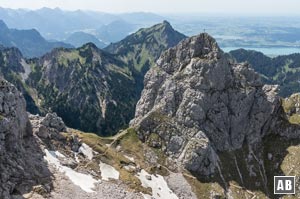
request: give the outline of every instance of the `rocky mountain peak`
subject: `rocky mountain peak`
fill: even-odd
[[[208,34],[206,33],[202,33],[198,35],[185,40],[179,47],[182,50],[188,50],[190,53],[191,58],[204,56],[209,54],[212,53],[220,53],[221,50],[220,49],[215,39]]]
[[[5,50],[4,48],[3,52],[5,51],[7,56],[11,56],[13,58],[10,58],[10,61],[16,61],[20,62],[23,57],[22,53],[21,52],[18,48],[14,47],[5,47]]]
[[[162,148],[167,154],[184,163],[189,170],[206,175],[213,174],[218,163],[217,152],[238,149],[245,143],[249,144],[259,142],[268,132],[273,115],[280,107],[280,101],[276,94],[276,86],[263,86],[259,77],[248,64],[232,63],[219,48],[215,40],[209,34],[204,33],[197,36],[186,39],[173,48],[166,51],[157,61],[157,65],[149,70],[145,77],[142,95],[137,105],[135,118],[132,123],[138,130],[140,138],[152,146]]]
[[[171,25],[167,20],[164,20],[163,23],[164,24],[168,26],[172,26]]]
[[[149,28],[143,28],[138,31],[143,31],[148,33],[153,32],[151,33],[155,32],[158,32],[163,33],[165,30],[165,33],[169,33],[174,31],[174,32],[176,31],[168,21],[164,20],[163,22],[156,24],[153,26]]]
[[[205,33],[203,33],[196,36],[188,38],[184,40],[176,46],[175,47],[168,50],[164,53],[162,55],[158,61],[157,63],[160,67],[161,66],[166,62],[175,61],[177,64],[182,63],[182,64],[187,63],[193,59],[193,58],[208,59],[215,59],[213,58],[219,59],[223,54],[214,38],[212,38],[209,34]]]
[[[166,21],[164,21],[161,23],[153,26],[149,28],[143,28],[136,32],[128,36],[121,41],[110,45],[105,48],[105,50],[111,53],[118,54],[122,56],[128,56],[134,54],[131,61],[134,63],[136,69],[140,70],[140,67],[144,67],[149,64],[144,64],[147,62],[151,62],[150,64],[155,61],[160,55],[163,51],[170,47],[177,45],[182,39],[186,38],[186,36],[174,30],[170,23]],[[147,57],[140,57],[142,51],[146,51],[141,55],[147,55]],[[144,63],[140,63],[140,60],[148,60]]]
[[[171,24],[169,24],[171,23],[166,20],[164,20],[161,24],[161,26],[165,28],[167,30],[175,31]]]
[[[93,43],[90,42],[85,44],[80,48],[83,49],[98,49],[96,45]]]

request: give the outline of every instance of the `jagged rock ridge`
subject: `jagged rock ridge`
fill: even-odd
[[[274,138],[276,133],[289,138],[299,138],[299,127],[289,125],[283,113],[280,99],[277,95],[277,86],[263,85],[259,77],[247,63],[237,63],[230,61],[218,46],[215,40],[209,34],[204,33],[181,41],[177,46],[164,52],[158,60],[156,66],[150,69],[145,78],[145,87],[137,105],[135,117],[131,122],[131,126],[135,127],[141,140],[153,147],[159,148],[163,151],[178,164],[183,166],[197,176],[203,176],[207,179],[215,179],[216,174],[227,190],[228,188],[227,180],[236,180],[248,188],[262,190],[269,196],[269,188],[273,186],[268,179],[272,171],[265,171],[264,149],[265,137],[272,133]],[[257,175],[262,176],[262,180],[257,180],[256,184],[252,183]],[[237,156],[243,158],[231,165],[230,160],[236,161]],[[240,169],[245,169],[241,174]]]

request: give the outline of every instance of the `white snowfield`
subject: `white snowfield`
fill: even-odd
[[[61,165],[59,160],[58,157],[63,158],[65,158],[66,157],[57,151],[48,151],[46,148],[45,151],[46,156],[44,156],[44,159],[50,164],[51,164],[55,165],[57,169],[61,172],[65,173],[66,176],[76,185],[86,192],[91,193],[89,192],[94,192],[93,188],[95,188],[95,183],[100,182],[96,180],[90,175],[85,174],[77,172],[72,169],[68,167],[64,166]]]
[[[140,180],[142,184],[142,186],[146,188],[150,187],[152,190],[152,196],[151,196],[147,194],[143,194],[144,198],[147,199],[178,199],[178,198],[168,186],[168,185],[163,176],[159,175],[151,175],[144,170],[141,170],[141,172],[139,172],[137,176]],[[149,180],[148,181],[147,176],[151,176],[151,180]]]
[[[94,152],[92,148],[86,144],[84,143],[83,142],[79,149],[79,153],[81,153],[90,160],[94,159],[93,158],[93,154]]]
[[[113,167],[109,165],[102,162],[100,162],[100,165],[99,163],[101,174],[102,180],[104,180],[108,181],[110,179],[119,179],[119,172]]]

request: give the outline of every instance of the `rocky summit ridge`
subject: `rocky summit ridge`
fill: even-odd
[[[260,80],[258,75],[246,64],[231,63],[219,48],[214,39],[207,34],[200,35],[187,39],[174,48],[167,50],[160,58],[157,62],[157,66],[152,69],[146,74],[145,83],[145,88],[136,110],[136,117],[133,121],[133,124],[140,124],[140,131],[147,131],[147,128],[154,129],[146,125],[142,125],[151,118],[160,118],[159,125],[155,128],[159,133],[163,123],[173,129],[180,134],[183,134],[182,129],[187,132],[178,143],[178,134],[173,136],[168,133],[162,131],[160,135],[164,141],[167,141],[166,145],[176,145],[178,150],[167,147],[168,152],[175,154],[180,151],[181,147],[187,147],[191,141],[195,136],[210,141],[214,149],[218,151],[229,150],[240,148],[245,141],[249,143],[259,141],[266,134],[265,130],[268,130],[268,120],[272,119],[272,114],[277,111],[280,105],[279,97],[276,96],[276,86],[263,85]],[[140,134],[146,138],[147,134]],[[176,144],[171,142],[177,140]]]
[[[246,63],[237,63],[229,59],[227,55],[219,48],[215,40],[205,33],[183,40],[176,46],[165,51],[158,60],[155,66],[150,69],[145,76],[143,93],[136,107],[135,117],[131,122],[131,126],[136,129],[141,140],[154,148],[159,148],[177,164],[182,166],[197,176],[203,176],[212,179],[215,175],[219,176],[227,188],[227,176],[232,179],[234,170],[238,170],[238,175],[244,187],[247,183],[242,178],[251,177],[251,169],[246,169],[245,173],[240,174],[241,167],[257,167],[246,157],[233,167],[226,168],[221,156],[228,152],[245,150],[242,154],[249,154],[248,157],[257,158],[264,164],[263,154],[258,150],[263,148],[264,138],[271,134],[276,137],[275,133],[288,138],[299,138],[299,126],[289,125],[282,109],[281,100],[277,95],[277,86],[263,84],[258,74]],[[269,186],[266,177],[265,184],[265,190]],[[235,158],[235,153],[230,155]],[[227,169],[227,173],[222,173]]]

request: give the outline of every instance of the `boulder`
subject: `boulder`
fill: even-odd
[[[66,127],[63,121],[60,117],[58,117],[56,113],[47,113],[45,117],[42,119],[41,124],[48,127],[53,128],[60,132],[65,131],[66,131]]]

